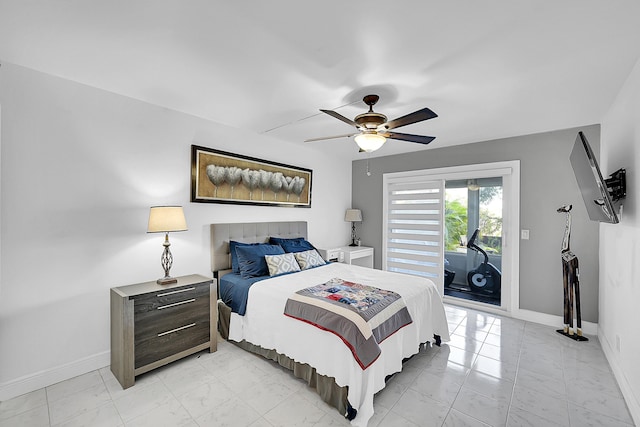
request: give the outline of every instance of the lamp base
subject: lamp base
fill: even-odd
[[[359,246],[355,243],[352,243],[348,245],[351,247],[355,247]]]
[[[169,276],[158,279],[156,282],[160,285],[165,285],[177,283],[177,279],[172,277],[167,277]]]

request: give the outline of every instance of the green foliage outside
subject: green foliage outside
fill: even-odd
[[[491,202],[493,198],[498,195],[502,196],[502,187],[480,187],[479,191],[479,196],[480,206],[485,205]]]
[[[454,251],[460,246],[461,238],[462,236],[466,236],[467,230],[467,206],[458,200],[445,200],[445,251]]]
[[[501,239],[502,231],[502,220],[501,216],[494,216],[487,207],[483,207],[490,203],[493,198],[502,195],[502,187],[481,187],[479,195],[480,203],[480,212],[479,225],[480,231],[478,240],[478,244],[482,246],[484,250],[490,253],[500,254],[502,249]],[[462,201],[457,200],[445,200],[445,251],[454,251],[459,247],[462,239],[466,242],[468,221],[466,201]]]

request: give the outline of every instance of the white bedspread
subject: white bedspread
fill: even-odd
[[[433,340],[433,334],[440,335],[443,341],[450,341],[445,312],[441,299],[434,284],[429,279],[339,263],[333,263],[322,267],[273,278],[255,283],[250,289],[245,317],[232,313],[230,325],[229,339],[239,342],[244,340],[267,349],[272,349],[297,361],[315,367],[318,373],[334,378],[339,386],[349,386],[348,397],[350,405],[358,411],[351,425],[366,426],[373,413],[373,395],[385,386],[385,377],[402,369],[402,359],[418,353],[420,343]],[[345,344],[335,335],[298,320],[287,317],[283,313],[287,298],[300,289],[324,283],[333,278],[338,278],[393,291],[399,293],[405,301],[413,322],[385,340],[381,345],[382,354],[370,367],[362,370]]]

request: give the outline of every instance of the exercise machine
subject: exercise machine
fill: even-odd
[[[484,261],[477,267],[469,271],[467,275],[468,284],[472,291],[498,296],[500,294],[501,286],[501,272],[493,264],[489,263],[489,258],[486,252],[479,246],[475,242],[480,229],[476,229],[472,236],[468,241],[467,248],[484,255]]]

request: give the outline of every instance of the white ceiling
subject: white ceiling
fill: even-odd
[[[68,0],[60,1],[0,0],[0,61],[6,61],[225,124],[299,144],[308,138],[349,133],[353,128],[317,110],[333,109],[350,118],[367,110],[360,98],[371,92],[382,97],[374,109],[392,118],[429,106],[440,117],[396,130],[402,132],[437,136],[429,146],[391,140],[373,155],[384,155],[539,132],[600,122],[640,54],[640,1],[564,0],[353,1],[325,0],[318,2],[272,0],[268,1]],[[354,143],[347,138],[313,143],[320,149],[332,149],[337,155],[360,158]]]

